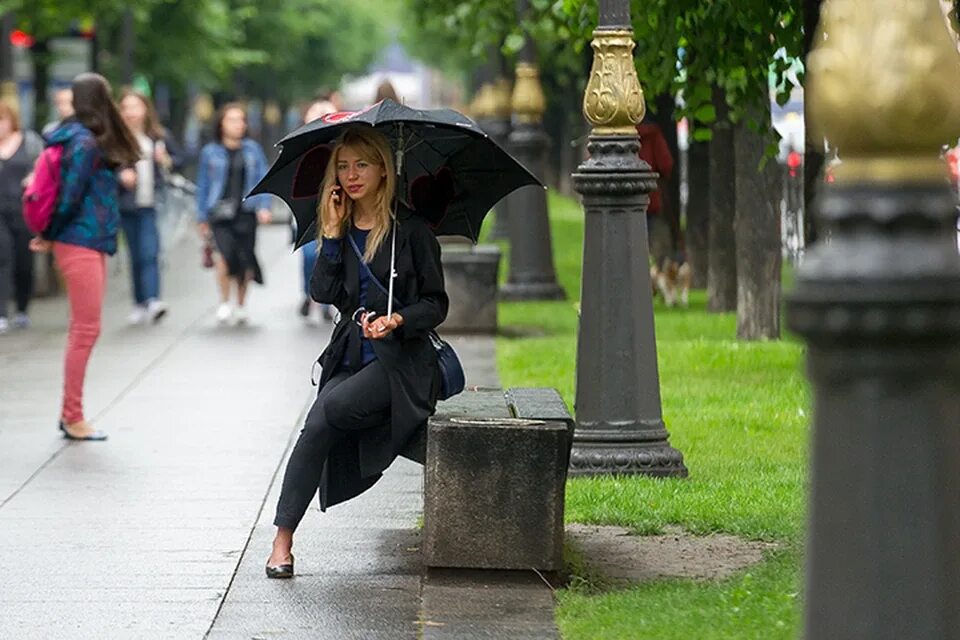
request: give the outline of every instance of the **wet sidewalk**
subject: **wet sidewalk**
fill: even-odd
[[[126,275],[111,269],[103,332],[88,371],[86,401],[87,416],[111,435],[107,443],[66,443],[56,431],[67,311],[64,298],[38,300],[33,308],[34,329],[0,337],[0,638],[432,638],[446,627],[424,615],[424,602],[437,602],[422,576],[417,525],[422,505],[421,467],[401,459],[375,488],[356,500],[321,515],[315,502],[296,537],[297,579],[270,582],[262,575],[272,533],[271,522],[284,461],[315,391],[309,382],[311,364],[328,339],[329,326],[307,326],[299,316],[299,256],[290,255],[288,229],[274,226],[261,232],[259,251],[268,285],[252,289],[249,327],[217,327],[213,319],[216,299],[212,274],[201,270],[198,244],[191,237],[169,255],[163,290],[172,311],[158,327],[126,327],[129,305]],[[496,384],[491,339],[454,339],[473,385]],[[556,637],[540,592],[538,631],[529,638]],[[458,637],[506,637],[479,623]]]

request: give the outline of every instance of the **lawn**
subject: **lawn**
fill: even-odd
[[[691,476],[684,480],[657,480],[643,477],[575,479],[568,483],[566,517],[569,522],[622,525],[640,534],[657,533],[667,525],[678,525],[695,534],[721,532],[780,544],[761,564],[724,581],[667,580],[603,594],[579,585],[558,592],[558,623],[565,640],[632,639],[774,639],[798,636],[800,575],[805,495],[808,390],[802,368],[802,346],[794,340],[748,344],[735,340],[735,315],[706,313],[704,292],[693,292],[690,309],[668,309],[658,300],[655,305],[657,345],[664,418],[674,446],[683,452]],[[577,319],[576,303],[579,298],[583,216],[577,202],[551,194],[551,224],[557,275],[569,298],[564,302],[500,303],[501,336],[496,344],[498,369],[504,386],[551,386],[557,388],[573,409]]]

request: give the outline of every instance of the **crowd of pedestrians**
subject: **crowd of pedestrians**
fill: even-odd
[[[0,334],[30,328],[29,310],[37,254],[49,254],[65,288],[70,308],[59,428],[68,439],[103,440],[108,436],[87,423],[83,409],[83,385],[88,361],[99,336],[107,275],[107,260],[125,243],[129,267],[131,307],[127,322],[132,326],[156,325],[171,312],[162,290],[160,217],[172,176],[182,170],[186,160],[179,144],[162,125],[149,95],[129,88],[116,95],[106,78],[87,72],[53,94],[54,118],[38,133],[22,128],[16,103],[0,99]],[[271,195],[244,197],[268,170],[264,148],[249,136],[245,105],[231,101],[220,108],[213,123],[212,140],[201,149],[196,164],[196,224],[205,249],[203,264],[215,274],[219,297],[213,320],[219,325],[242,325],[251,321],[246,307],[251,283],[264,284],[264,274],[256,252],[258,226],[272,221]],[[296,311],[311,323],[332,322],[337,309],[312,297],[309,283],[322,251],[317,240],[301,248],[303,275],[300,289],[303,298]],[[342,110],[339,93],[326,91],[316,95],[302,110],[302,124]],[[27,212],[29,201],[35,211],[44,211],[39,227]],[[44,193],[53,194],[45,210]]]

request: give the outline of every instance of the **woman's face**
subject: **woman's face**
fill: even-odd
[[[120,106],[121,115],[128,127],[135,131],[143,131],[147,111],[146,106],[137,96],[129,95],[122,99]]]
[[[348,196],[353,200],[361,200],[366,197],[375,195],[385,175],[382,165],[374,164],[362,159],[355,149],[345,145],[339,151],[336,170],[338,181]]]
[[[221,126],[222,133],[224,138],[237,140],[243,138],[246,132],[246,119],[243,111],[239,109],[229,109],[224,114]]]
[[[12,119],[5,115],[0,115],[0,139],[5,139],[10,136],[14,132],[13,123]]]

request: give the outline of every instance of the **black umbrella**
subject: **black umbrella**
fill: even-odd
[[[247,195],[270,193],[283,199],[292,210],[298,225],[297,248],[316,236],[316,210],[319,191],[335,140],[347,127],[361,125],[372,126],[386,137],[397,156],[398,166],[397,197],[403,204],[428,220],[437,235],[460,235],[477,242],[482,221],[490,209],[507,194],[524,185],[543,185],[537,178],[492,140],[469,118],[451,109],[425,110],[412,109],[387,99],[361,111],[330,114],[301,127],[280,140],[281,152],[265,176]]]

